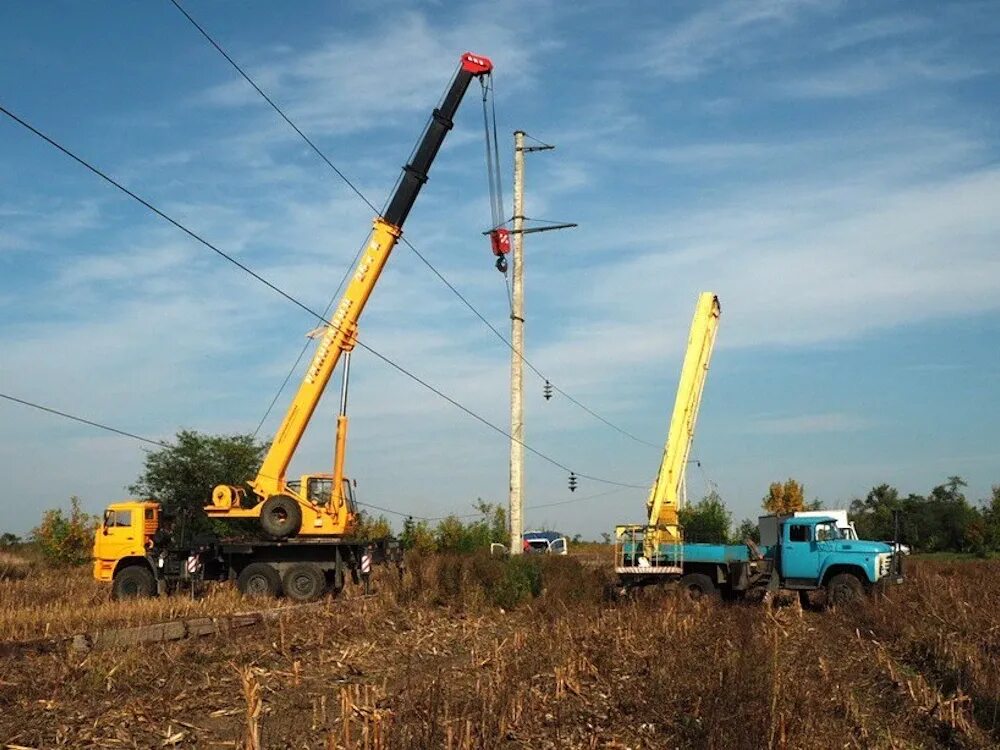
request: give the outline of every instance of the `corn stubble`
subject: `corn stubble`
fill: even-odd
[[[629,748],[996,747],[1000,741],[1000,629],[993,605],[1000,593],[1000,563],[914,563],[907,584],[854,611],[802,611],[797,604],[770,606],[687,601],[663,592],[617,601],[604,594],[609,572],[605,560],[547,559],[513,567],[489,558],[414,557],[401,580],[388,570],[378,572],[378,596],[366,599],[349,592],[317,609],[292,610],[250,632],[136,648],[100,650],[84,655],[24,652],[0,660],[0,744],[40,747],[449,748]],[[60,628],[93,628],[117,621],[137,622],[200,603],[134,603],[135,612],[110,614],[104,602],[62,588],[63,606],[82,610],[57,622]],[[38,604],[27,604],[21,629],[15,627],[21,598],[5,616],[4,637],[38,631]],[[236,595],[218,591],[211,607],[247,608]],[[24,580],[0,582],[5,600],[12,588],[25,598]]]

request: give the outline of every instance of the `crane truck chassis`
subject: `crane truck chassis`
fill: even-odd
[[[328,593],[338,594],[349,578],[356,584],[360,581],[367,565],[401,561],[401,550],[394,539],[365,540],[343,537],[321,538],[302,537],[289,540],[221,539],[214,535],[188,535],[183,528],[158,542],[161,516],[160,504],[150,501],[132,501],[110,505],[97,532],[94,549],[94,578],[112,583],[112,596],[117,599],[171,593],[181,587],[195,585],[205,581],[234,581],[242,594],[250,596],[285,596],[298,602],[312,601]]]

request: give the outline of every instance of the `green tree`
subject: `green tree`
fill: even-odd
[[[502,506],[478,499],[475,505],[480,518],[465,524],[458,516],[451,515],[439,521],[434,533],[437,550],[444,552],[471,552],[477,549],[488,549],[491,543],[506,543],[508,535],[506,512]]]
[[[407,517],[403,525],[400,541],[404,549],[413,549],[425,554],[434,552],[437,548],[434,532],[426,520],[414,521],[413,517]]]
[[[182,510],[199,512],[210,500],[213,488],[219,484],[244,485],[256,475],[268,447],[266,443],[258,442],[251,434],[211,435],[186,430],[178,432],[173,445],[147,453],[143,470],[136,482],[128,487],[128,491],[136,496],[156,499],[168,510],[175,513]]]
[[[71,566],[80,565],[90,560],[98,519],[86,513],[81,509],[79,499],[73,495],[70,500],[70,509],[67,515],[61,507],[45,511],[40,525],[32,531],[32,539],[47,562],[59,566]]]
[[[679,516],[685,541],[705,543],[724,543],[728,541],[732,517],[721,497],[717,492],[713,490],[703,498],[693,505],[688,505],[680,509]]]
[[[375,540],[384,538],[392,535],[392,528],[390,523],[383,514],[376,517],[366,511],[362,510],[357,513],[357,524],[354,536],[363,540]]]
[[[732,539],[733,543],[738,544],[743,544],[748,538],[756,543],[760,543],[760,534],[758,524],[751,519],[744,519],[735,530]]]
[[[962,490],[967,485],[959,476],[952,476],[943,484],[933,488],[927,499],[922,519],[933,532],[928,536],[932,541],[933,551],[980,551],[982,542],[982,528],[976,522],[981,520],[975,508],[968,501]]]
[[[0,548],[15,546],[21,544],[22,540],[18,535],[9,532],[0,533]]]
[[[804,510],[805,506],[804,493],[804,486],[790,477],[786,482],[775,482],[770,485],[768,493],[762,500],[762,507],[766,512],[776,514],[786,514]]]
[[[852,501],[849,510],[849,517],[855,524],[860,539],[891,540],[894,532],[893,512],[902,510],[903,504],[897,489],[887,484],[882,484],[872,488],[864,499],[857,498]]]
[[[1000,485],[993,485],[992,490],[992,495],[989,501],[984,503],[982,514],[984,529],[984,550],[992,552],[1000,551]]]

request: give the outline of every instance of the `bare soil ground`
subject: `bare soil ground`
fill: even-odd
[[[1000,745],[1000,621],[995,604],[1000,593],[1000,562],[915,563],[906,584],[852,611],[802,611],[796,604],[781,607],[689,601],[660,592],[628,600],[608,600],[603,593],[610,571],[596,558],[543,560],[540,584],[517,605],[517,584],[492,562],[463,558],[415,559],[402,580],[383,570],[377,595],[367,599],[353,591],[316,609],[289,609],[277,619],[231,635],[81,653],[24,651],[0,658],[0,745],[43,748],[259,747],[264,748],[572,748],[759,747],[986,748]],[[258,607],[228,591],[214,592],[206,602],[147,602],[107,609],[106,591],[89,589],[83,572],[59,590],[63,606],[75,610],[49,623],[48,631],[152,620],[189,607],[220,612]],[[0,582],[3,639],[37,635],[60,606],[51,599],[32,603],[25,579]]]

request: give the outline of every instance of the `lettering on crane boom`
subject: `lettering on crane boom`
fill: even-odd
[[[354,304],[354,300],[346,297],[341,302],[317,350],[306,376],[306,381],[310,384],[314,383],[322,369],[329,351],[338,333],[342,332],[343,321]],[[376,253],[381,249],[381,243],[373,241],[368,247],[362,261],[359,265],[352,280],[352,284],[363,282],[374,262]],[[350,340],[351,332],[343,331],[345,339]]]

